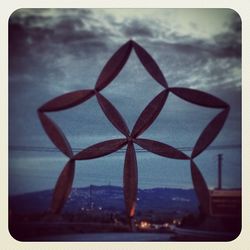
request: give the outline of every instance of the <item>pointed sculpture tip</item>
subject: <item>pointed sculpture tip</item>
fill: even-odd
[[[129,45],[133,47],[135,46],[139,46],[139,44],[135,41],[132,39],[130,39],[130,41],[129,39],[127,43],[131,44]]]
[[[37,111],[38,115],[42,113],[43,111],[44,113],[43,106],[42,106],[38,108]]]
[[[131,45],[135,44],[135,41],[133,39],[129,39],[131,40],[128,40],[128,43]]]

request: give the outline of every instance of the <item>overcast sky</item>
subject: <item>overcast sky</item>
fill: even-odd
[[[9,22],[9,125],[10,145],[33,146],[53,146],[41,126],[36,113],[37,108],[49,100],[64,93],[76,90],[93,88],[101,70],[107,61],[118,48],[130,39],[134,40],[147,50],[156,61],[171,87],[184,87],[198,89],[212,94],[222,99],[231,105],[230,115],[223,130],[212,145],[241,144],[241,21],[237,13],[229,9],[19,9],[11,15]],[[158,140],[176,147],[193,146],[201,132],[208,123],[220,110],[199,107],[188,103],[170,94],[166,103],[161,113],[153,125],[144,133],[142,137]],[[108,87],[103,90],[102,94],[111,101],[121,113],[131,130],[140,113],[145,107],[162,89],[145,70],[133,51],[124,68]],[[109,122],[102,112],[94,96],[88,102],[68,110],[49,114],[57,123],[65,133],[72,146],[82,148],[101,141],[122,136]]]

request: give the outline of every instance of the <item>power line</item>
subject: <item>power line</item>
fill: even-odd
[[[41,147],[34,146],[14,145],[10,145],[9,148],[10,151],[17,151],[36,152],[60,152],[60,150],[54,147],[49,147],[45,146]],[[205,150],[217,150],[234,149],[241,148],[241,144],[229,144],[225,145],[220,145],[210,146]],[[176,149],[180,150],[181,151],[192,151],[193,149],[193,147],[177,147]],[[139,148],[135,149],[136,152],[141,153],[150,152],[144,149],[137,149]],[[84,149],[75,147],[71,150],[75,153],[80,151]],[[125,149],[121,149],[113,153],[123,153],[127,150]]]

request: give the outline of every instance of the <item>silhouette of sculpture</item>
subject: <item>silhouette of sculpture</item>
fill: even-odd
[[[203,177],[194,160],[201,153],[210,145],[222,128],[227,117],[230,109],[229,105],[220,99],[210,94],[200,91],[192,89],[176,87],[168,87],[167,81],[156,63],[147,51],[134,41],[130,40],[117,50],[105,65],[98,78],[94,89],[80,90],[68,93],[55,98],[41,106],[38,110],[38,115],[45,131],[56,147],[69,158],[57,181],[54,191],[51,207],[52,213],[59,213],[67,199],[72,187],[76,160],[84,160],[98,158],[112,153],[127,145],[124,165],[123,184],[124,196],[126,211],[130,222],[135,214],[136,201],[138,184],[138,175],[136,155],[134,144],[138,145],[144,149],[167,158],[171,158],[179,160],[190,160],[190,165],[193,184],[203,212],[208,214],[209,204],[209,191]],[[154,122],[162,109],[167,99],[169,92],[188,102],[205,107],[223,109],[220,113],[214,117],[202,132],[197,141],[192,151],[191,157],[179,150],[171,146],[161,142],[140,137],[146,129]],[[118,75],[127,61],[133,48],[140,61],[148,72],[155,80],[159,84],[164,88],[145,108],[139,116],[131,132],[129,130],[125,121],[122,116],[112,103],[101,94],[101,91],[110,84],[113,79]],[[46,114],[46,112],[54,112],[70,108],[85,102],[95,96],[101,108],[108,119],[113,125],[118,130],[124,135],[124,139],[114,139],[101,142],[84,149],[74,155],[71,146],[61,130]]]

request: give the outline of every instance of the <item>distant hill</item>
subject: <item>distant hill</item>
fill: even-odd
[[[181,214],[189,212],[196,212],[198,209],[198,202],[194,190],[192,189],[187,190],[183,189],[161,188],[156,188],[152,189],[138,189],[137,211],[149,211],[151,210],[159,212],[167,212],[177,214]],[[90,208],[114,211],[124,211],[124,204],[123,191],[121,187],[111,186],[95,186],[91,185],[90,187],[78,188],[73,188],[70,196],[62,211],[67,212],[78,212],[81,210]],[[48,210],[51,201],[53,189],[38,192],[28,193],[20,195],[10,196],[9,201],[9,206],[12,212],[25,213],[42,212]]]

